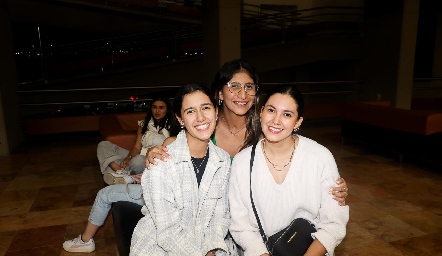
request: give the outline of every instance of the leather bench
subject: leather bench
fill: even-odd
[[[399,109],[397,108],[360,103],[348,104],[343,113],[342,122],[341,133],[344,143],[353,140],[390,150],[399,155],[399,162],[405,156],[421,159],[442,165],[442,151],[440,146],[442,142],[442,112]]]
[[[120,256],[128,256],[130,251],[130,247],[132,235],[134,229],[140,219],[144,216],[141,212],[142,206],[136,204],[131,202],[124,201],[121,201],[113,203],[112,208],[113,222],[118,251]]]
[[[111,142],[119,146],[128,150],[132,149],[135,143],[136,139],[136,134],[138,126],[138,121],[144,119],[147,113],[143,112],[134,112],[132,113],[123,113],[107,114],[100,117],[99,122],[99,129],[102,140]]]

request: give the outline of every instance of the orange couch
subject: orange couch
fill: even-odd
[[[26,134],[29,135],[54,134],[55,133],[78,132],[90,132],[99,130],[99,120],[100,116],[75,116],[71,117],[56,117],[42,118],[28,119],[26,122]]]
[[[132,149],[135,143],[136,139],[136,134],[138,125],[137,121],[141,120],[145,118],[146,114],[145,112],[136,112],[132,113],[123,113],[107,114],[100,117],[99,122],[99,129],[102,140],[109,141],[119,146],[128,150]]]
[[[391,107],[379,106],[368,104],[355,103],[357,104],[349,104],[344,111],[342,119],[341,134],[344,141],[354,140],[393,151],[394,153],[398,154],[400,162],[404,156],[427,160],[435,163],[442,164],[442,150],[439,148],[442,143],[442,112],[437,112],[401,109]]]

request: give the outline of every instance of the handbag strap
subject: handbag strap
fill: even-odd
[[[261,236],[265,244],[267,242],[267,238],[262,227],[260,220],[257,213],[253,199],[252,190],[252,171],[254,160],[256,145],[255,143],[252,147],[250,162],[250,196],[252,207],[253,210],[258,224]]]

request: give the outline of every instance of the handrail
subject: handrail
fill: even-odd
[[[414,78],[413,81],[429,81],[438,80],[442,80],[442,77],[432,77],[430,78]]]
[[[142,100],[120,100],[114,101],[110,100],[108,101],[83,101],[65,102],[56,102],[38,103],[23,103],[19,105],[24,106],[41,106],[60,105],[72,105],[85,104],[104,103],[118,103],[125,102],[144,101]],[[149,99],[144,99],[147,100]]]
[[[416,82],[420,84],[418,86],[414,86],[417,88],[414,88],[414,89],[422,91],[427,90],[442,90],[442,84],[438,81],[442,81],[442,77],[429,77],[425,78],[415,78],[414,77],[413,82]],[[434,83],[428,83],[431,82],[434,81]],[[420,82],[426,82],[424,83],[419,83]],[[425,86],[422,85],[426,84],[425,85]]]
[[[19,105],[24,106],[41,106],[60,105],[70,105],[87,104],[108,103],[117,103],[126,102],[128,103],[133,102],[137,102],[149,100],[149,98],[144,98],[146,99],[130,100],[117,100],[89,101],[84,101],[62,102],[57,102],[35,103],[22,103]],[[314,95],[335,94],[357,94],[363,92],[363,91],[364,90],[361,89],[357,90],[351,90],[329,91],[307,92],[302,92],[303,95]]]
[[[364,91],[361,89],[357,90],[353,90],[339,91],[329,91],[311,92],[302,92],[303,95],[312,95],[329,94],[356,94],[361,93]]]
[[[64,92],[87,91],[102,91],[119,90],[142,89],[154,89],[175,88],[179,88],[182,86],[178,85],[164,86],[153,86],[131,87],[126,87],[108,88],[104,87],[94,88],[85,88],[63,89],[53,89],[31,90],[18,90],[17,93],[36,93],[41,92],[39,93],[50,92]],[[352,81],[328,81],[306,82],[292,82],[280,83],[282,82],[274,83],[261,83],[260,86],[271,85],[288,84],[301,85],[306,84],[304,85],[313,84],[348,84],[363,83],[363,80],[356,80]]]
[[[99,91],[118,90],[141,89],[153,89],[174,88],[180,88],[181,86],[176,85],[178,86],[157,86],[137,87],[128,87],[108,88],[89,88],[61,89],[55,90],[57,89],[47,90],[49,89],[37,90],[22,90],[16,91],[19,93],[34,93],[38,92],[42,93],[47,92],[65,92],[86,91],[96,91],[101,90]]]
[[[362,83],[365,81],[361,80],[356,80],[352,81],[328,81],[304,82],[296,82],[278,83],[262,83],[259,85],[270,85],[287,84],[292,84],[296,85],[307,84],[343,84],[347,83],[348,84]]]
[[[176,85],[171,85],[169,86],[155,86],[133,87],[105,88],[90,88],[68,89],[32,90],[18,91],[16,92],[24,94],[33,93],[69,93],[73,92],[104,91],[131,90],[138,89],[136,90],[151,89],[177,89],[182,86]],[[33,103],[25,103],[19,104],[22,106],[39,106],[62,105],[89,104],[105,103],[134,102],[145,101],[150,99],[146,98],[141,98],[134,100],[133,99],[115,100],[84,101],[55,102]],[[261,83],[260,86],[271,86],[281,84],[310,85],[315,85],[348,84],[359,84],[364,82],[360,80],[355,80],[353,81],[326,81],[308,82],[304,82],[270,83]],[[363,90],[359,89],[349,90],[342,90],[342,87],[341,90],[329,91],[311,91],[301,92],[305,95],[338,94],[352,94],[359,93]]]

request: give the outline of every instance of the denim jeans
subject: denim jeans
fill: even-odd
[[[101,141],[97,147],[97,155],[100,166],[101,171],[103,174],[109,172],[114,172],[109,165],[112,162],[119,164],[126,158],[130,151],[120,147],[108,141]],[[135,174],[142,173],[146,167],[145,161],[147,156],[138,154],[129,161],[129,165],[127,169],[131,171],[131,174]]]
[[[89,216],[88,220],[93,224],[97,226],[102,226],[110,210],[113,203],[119,201],[127,201],[135,203],[139,205],[144,205],[144,200],[142,197],[142,189],[140,184],[116,184],[105,187],[98,192],[94,203]],[[127,191],[129,188],[130,194]]]

